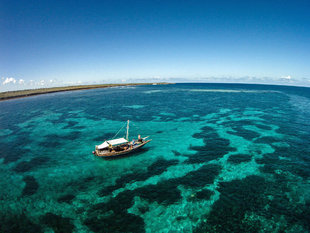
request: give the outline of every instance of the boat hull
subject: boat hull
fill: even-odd
[[[121,156],[126,154],[133,153],[144,146],[145,145],[152,140],[148,140],[140,144],[135,145],[132,149],[128,149],[123,151],[113,152],[111,152],[103,153],[96,149],[93,153],[95,153],[93,154],[99,157],[114,157]]]

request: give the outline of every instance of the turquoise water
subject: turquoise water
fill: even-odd
[[[177,84],[175,85],[126,87],[57,93],[0,102],[0,223],[0,232],[310,232],[310,89],[306,88],[254,85],[218,84]],[[129,156],[106,160],[92,155],[95,146],[112,137],[125,123],[127,119],[131,119],[130,138],[138,135],[149,136],[154,140],[137,153]]]

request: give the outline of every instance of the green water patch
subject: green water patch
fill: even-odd
[[[9,129],[1,129],[0,132],[0,137],[4,137],[9,135],[13,133],[13,131]]]
[[[146,107],[143,105],[130,105],[128,106],[124,106],[125,108],[134,109],[140,109]]]
[[[28,175],[24,177],[23,180],[25,183],[26,184],[22,192],[22,196],[30,196],[36,193],[39,187],[39,185],[35,178],[32,176]]]
[[[18,215],[24,211],[25,220],[34,230],[39,222],[44,232],[146,232],[192,232],[196,231],[209,232],[242,231],[255,232],[257,224],[260,232],[307,232],[307,220],[309,216],[309,174],[308,117],[296,114],[284,94],[272,92],[229,92],[187,91],[191,89],[206,89],[203,84],[196,85],[186,84],[172,88],[155,86],[161,92],[144,94],[155,87],[141,87],[134,89],[117,89],[93,90],[62,95],[39,97],[34,100],[15,101],[14,105],[0,103],[6,114],[2,114],[0,128],[10,130],[10,134],[0,136],[1,165],[0,200],[3,211],[14,210],[11,215],[20,221]],[[114,136],[129,118],[131,122],[129,139],[136,138],[139,133],[143,137],[150,135],[151,142],[139,153],[110,160],[95,157],[91,153],[98,144]],[[20,232],[32,232],[22,223],[16,223]],[[50,158],[46,161],[35,160],[36,156]],[[232,89],[224,86],[212,89]],[[29,195],[22,195],[29,187]],[[4,225],[10,224],[10,220],[4,220]],[[22,179],[29,174],[28,182]],[[124,129],[118,137],[124,137]]]
[[[103,142],[103,141],[112,139],[115,135],[114,133],[107,133],[103,134],[99,136],[94,137],[94,138],[93,140],[97,142]]]

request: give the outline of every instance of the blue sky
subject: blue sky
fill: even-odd
[[[104,83],[160,80],[222,82],[251,82],[302,85],[310,86],[310,1],[191,1],[121,1],[117,0],[103,1],[0,1],[0,90],[82,83]]]

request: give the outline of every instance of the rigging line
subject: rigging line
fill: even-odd
[[[112,139],[114,139],[125,126],[127,124],[125,123],[123,127],[116,133]]]

